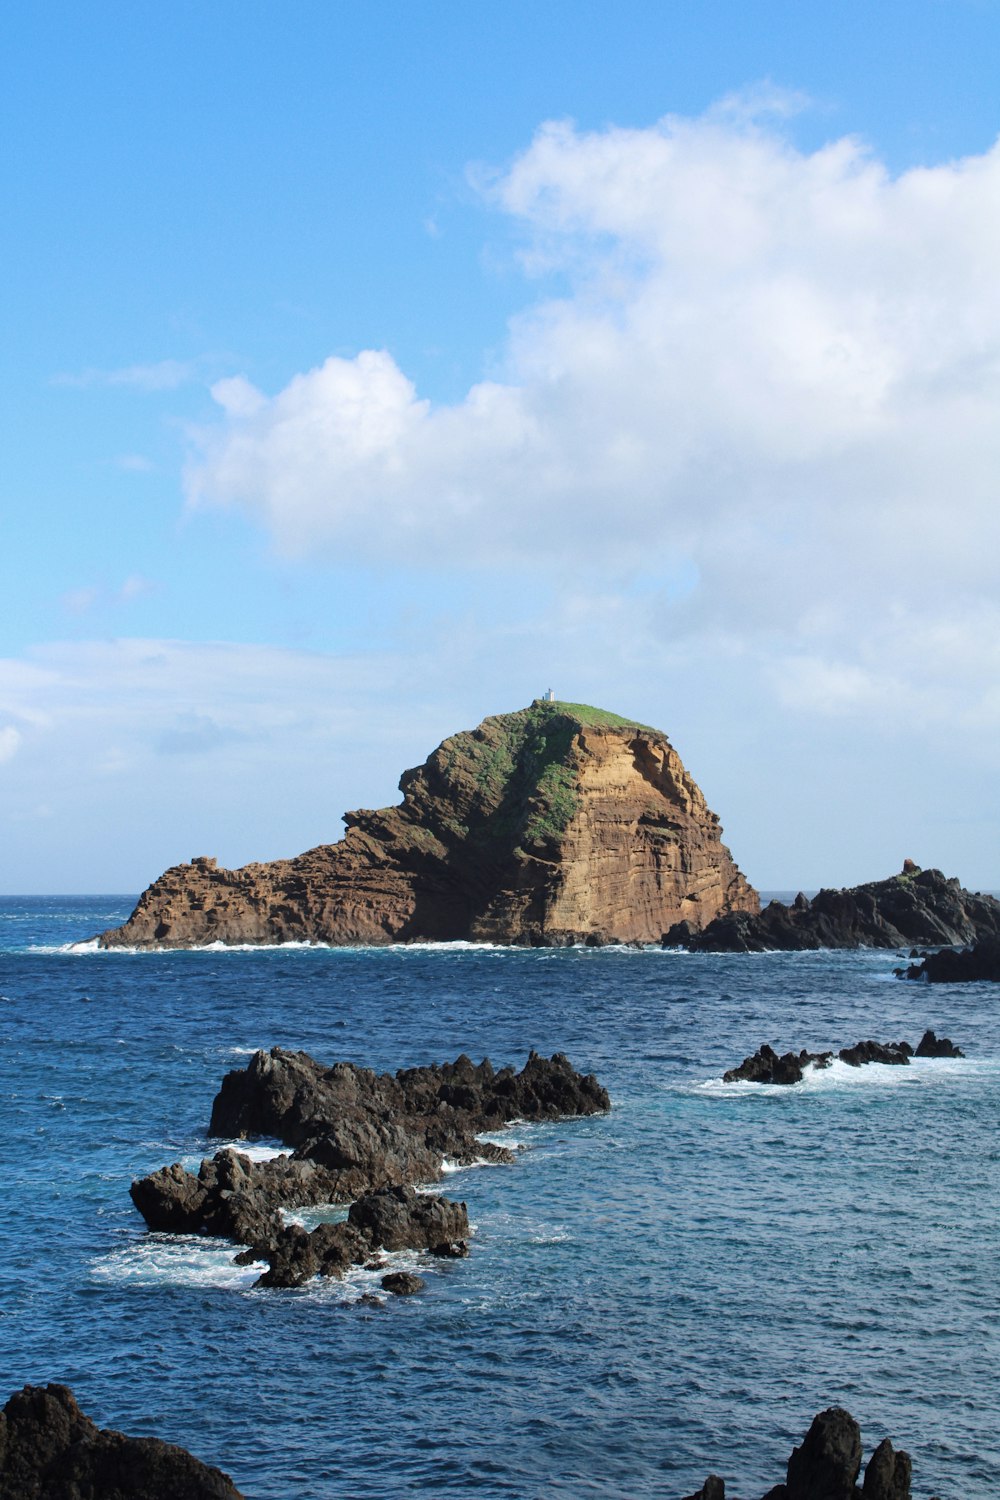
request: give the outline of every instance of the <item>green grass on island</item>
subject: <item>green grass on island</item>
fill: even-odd
[[[490,840],[514,839],[527,845],[559,838],[570,824],[579,802],[574,769],[566,761],[579,728],[602,727],[641,730],[659,735],[659,731],[622,716],[588,705],[538,699],[525,709],[488,717],[477,730],[458,733],[442,745],[446,773],[464,762],[482,799],[481,816],[485,816]]]
[[[535,700],[530,709],[523,711],[529,713],[536,709],[564,714],[573,718],[584,727],[591,726],[602,727],[633,728],[660,735],[662,732],[650,726],[612,712],[588,705],[561,701]]]

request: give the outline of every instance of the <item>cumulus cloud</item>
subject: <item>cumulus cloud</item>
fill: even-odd
[[[565,293],[536,299],[511,325],[502,369],[453,405],[432,406],[384,350],[328,360],[270,397],[239,378],[215,386],[221,421],[200,435],[187,480],[191,504],[237,507],[260,520],[283,551],[419,564],[546,570],[558,578],[685,570],[698,581],[668,613],[672,632],[697,638],[724,630],[827,665],[825,678],[812,673],[816,701],[850,710],[866,698],[873,668],[858,644],[891,646],[905,630],[948,625],[958,657],[977,652],[982,613],[1000,583],[1000,279],[1000,149],[895,176],[853,137],[803,152],[741,98],[695,120],[669,116],[650,128],[581,132],[568,122],[546,124],[525,152],[488,184],[489,202],[521,232],[526,275],[561,277]]]

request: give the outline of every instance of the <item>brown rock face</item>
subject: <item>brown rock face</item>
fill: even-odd
[[[297,857],[228,871],[206,857],[170,869],[145,891],[127,924],[100,935],[101,946],[182,947],[212,943],[322,942],[340,945],[462,939],[536,945],[613,941],[656,942],[678,920],[698,929],[723,912],[759,910],[759,900],[722,844],[720,824],[664,734],[583,705],[537,702],[527,710],[488,718],[477,729],[448,738],[422,766],[402,774],[403,803],[390,809],[347,813],[345,838]]]

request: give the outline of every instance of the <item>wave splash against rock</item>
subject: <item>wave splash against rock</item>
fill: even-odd
[[[459,1164],[513,1162],[511,1150],[476,1138],[515,1119],[536,1121],[605,1113],[611,1100],[594,1076],[577,1074],[562,1053],[546,1059],[533,1052],[520,1073],[460,1056],[454,1063],[402,1070],[385,1076],[343,1061],[327,1067],[303,1053],[277,1049],[256,1053],[246,1068],[228,1073],[213,1105],[210,1134],[229,1138],[274,1137],[293,1148],[291,1155],[258,1162],[228,1148],[203,1161],[196,1176],[175,1163],[131,1184],[131,1199],[153,1231],[220,1235],[250,1248],[237,1258],[242,1263],[269,1262],[260,1285],[299,1286],[316,1275],[337,1276],[381,1250],[424,1249],[440,1256],[463,1255],[469,1227],[465,1204],[415,1190],[414,1184],[440,1180],[446,1160]],[[346,1221],[320,1225],[312,1231],[284,1222],[283,1211],[343,1202],[351,1204]]]

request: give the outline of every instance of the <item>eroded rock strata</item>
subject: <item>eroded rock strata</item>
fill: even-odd
[[[911,1057],[926,1058],[961,1058],[965,1054],[948,1038],[937,1038],[933,1030],[927,1029],[915,1049],[908,1042],[882,1043],[868,1039],[841,1049],[835,1054],[831,1051],[813,1053],[804,1049],[780,1055],[765,1042],[756,1053],[745,1058],[742,1063],[724,1073],[723,1081],[790,1085],[800,1082],[808,1066],[820,1069],[829,1067],[835,1056],[847,1065],[857,1067],[872,1063],[891,1065],[908,1065]]]
[[[131,1184],[132,1200],[152,1230],[221,1235],[249,1248],[238,1257],[242,1262],[268,1261],[259,1284],[297,1287],[315,1275],[340,1276],[351,1264],[365,1264],[381,1250],[422,1249],[443,1257],[464,1254],[469,1228],[465,1204],[414,1189],[414,1184],[439,1181],[446,1163],[513,1162],[511,1150],[476,1137],[516,1119],[539,1120],[604,1113],[611,1107],[609,1097],[593,1075],[579,1075],[561,1053],[546,1059],[533,1052],[520,1073],[460,1056],[454,1063],[407,1069],[383,1076],[343,1061],[327,1067],[304,1053],[275,1049],[257,1052],[246,1067],[226,1074],[211,1111],[210,1134],[225,1138],[275,1137],[293,1150],[261,1162],[228,1148],[203,1161],[196,1175],[175,1163]],[[284,1212],[320,1204],[351,1204],[346,1221],[322,1224],[310,1231],[285,1220]]]
[[[845,1408],[832,1407],[816,1415],[801,1445],[793,1450],[787,1464],[785,1480],[769,1489],[762,1500],[911,1500],[912,1463],[908,1453],[894,1448],[888,1437],[879,1443],[870,1457],[860,1484],[863,1451],[859,1425]],[[709,1476],[702,1488],[685,1500],[725,1500],[725,1482],[719,1475]]]
[[[582,705],[537,702],[526,710],[487,718],[477,729],[447,738],[422,766],[405,772],[399,783],[404,801],[394,808],[346,813],[347,836],[291,859],[224,870],[208,857],[170,868],[146,890],[126,924],[99,935],[102,946],[160,947],[301,941],[347,944],[379,944],[417,940],[471,940],[536,945],[594,942],[659,942],[668,928],[682,920],[697,930],[725,911],[757,912],[759,901],[722,842],[719,822],[664,733]]]
[[[994,897],[966,891],[955,878],[947,878],[937,869],[920,870],[908,860],[903,872],[888,879],[841,890],[823,889],[811,901],[800,893],[790,906],[775,900],[758,913],[735,909],[709,922],[702,930],[681,922],[665,934],[664,945],[687,947],[690,951],[751,952],[829,948],[904,948],[912,945],[963,944],[986,938],[1000,939],[1000,903]]]
[[[241,1494],[226,1474],[197,1460],[183,1448],[152,1438],[131,1438],[112,1430],[102,1430],[81,1411],[71,1391],[61,1384],[28,1386],[10,1397],[0,1415],[0,1500],[242,1500]]]

